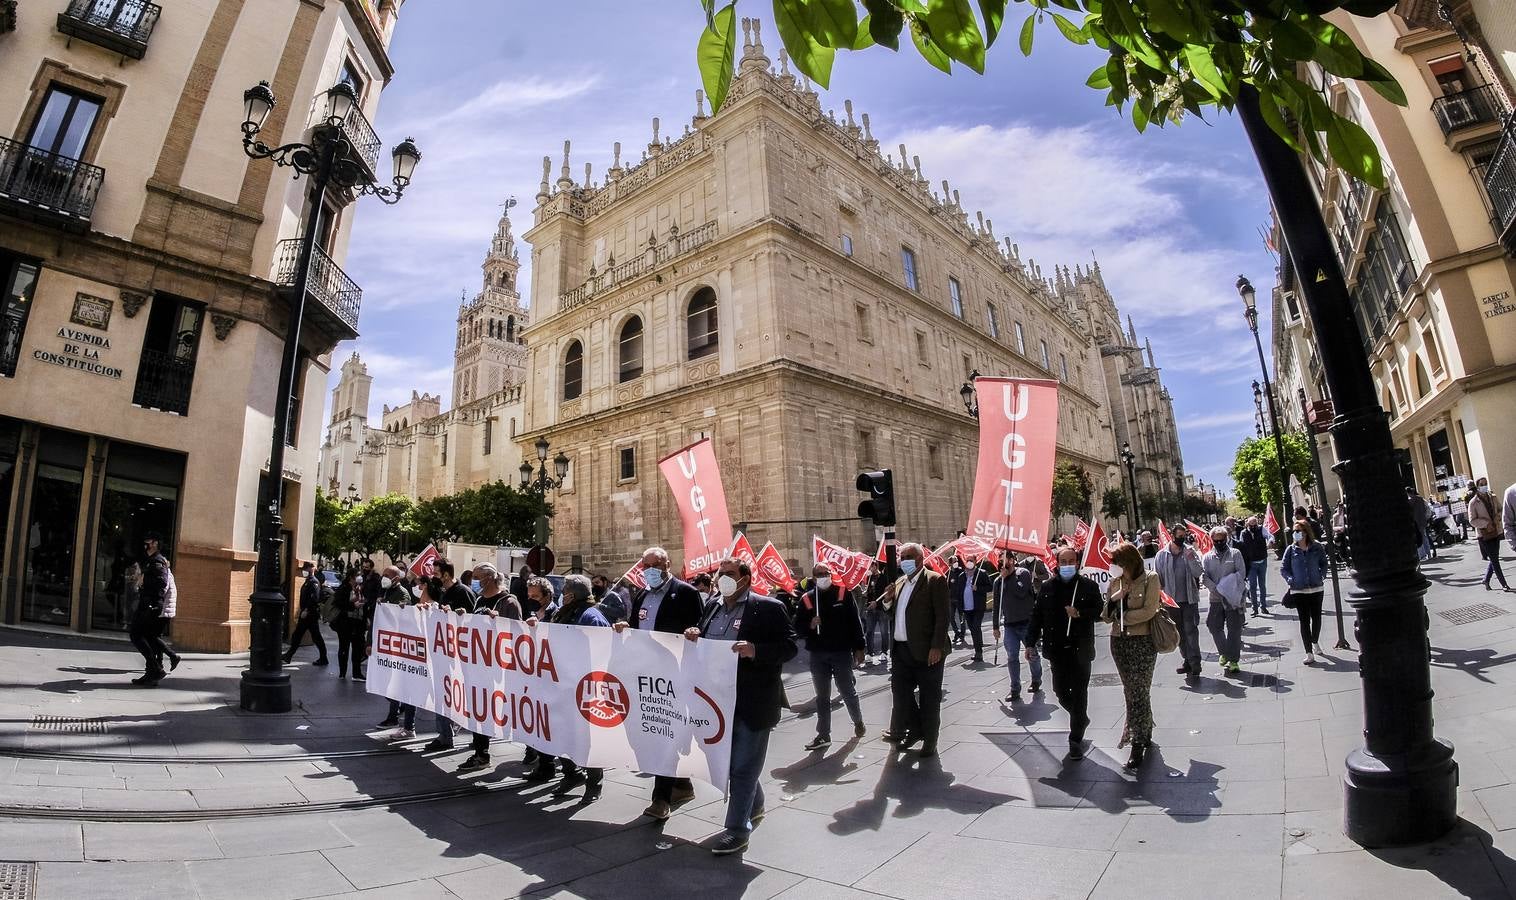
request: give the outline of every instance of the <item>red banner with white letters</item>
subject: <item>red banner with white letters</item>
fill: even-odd
[[[1210,553],[1213,548],[1213,543],[1208,530],[1185,518],[1184,523],[1194,539],[1197,551],[1202,554]]]
[[[746,564],[751,572],[751,587],[754,592],[761,594],[768,594],[772,592],[773,585],[765,576],[758,564],[757,555],[752,548],[744,533],[738,533],[733,543],[728,555]]]
[[[869,554],[853,551],[826,541],[817,536],[813,536],[813,552],[816,563],[827,565],[831,571],[834,583],[850,590],[865,582],[873,559]]]
[[[659,468],[669,484],[680,512],[683,529],[685,563],[684,570],[687,576],[715,570],[733,541],[733,533],[713,445],[708,437],[659,460]]]
[[[757,571],[761,571],[766,581],[791,593],[796,589],[796,583],[788,565],[770,541],[757,554]]]
[[[974,381],[979,411],[980,443],[974,495],[966,534],[989,541],[994,547],[1038,553],[1044,548],[1044,530],[1049,523],[1058,413],[1057,381],[1040,379],[979,378]]]

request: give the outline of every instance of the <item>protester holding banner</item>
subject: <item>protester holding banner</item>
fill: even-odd
[[[1183,662],[1175,672],[1185,675],[1188,684],[1194,686],[1199,683],[1201,668],[1201,656],[1199,640],[1199,580],[1202,574],[1201,559],[1194,549],[1186,545],[1187,531],[1177,524],[1172,531],[1161,529],[1170,538],[1154,558],[1154,570],[1159,577],[1161,588],[1177,603],[1176,624],[1180,637],[1179,651]]]
[[[1054,691],[1060,705],[1069,717],[1069,760],[1084,759],[1084,733],[1090,721],[1087,711],[1089,682],[1095,653],[1094,625],[1104,606],[1099,586],[1091,579],[1079,573],[1080,552],[1067,546],[1059,551],[1057,577],[1046,583],[1039,594],[1028,625],[1025,654],[1029,660],[1035,659],[1039,645],[1051,668]]]
[[[633,593],[627,622],[615,624],[618,631],[627,628],[681,634],[700,625],[705,602],[696,588],[670,574],[670,556],[663,547],[650,547],[642,554],[640,575],[646,587]],[[693,799],[695,795],[691,779],[655,776],[651,802],[643,814],[660,821],[669,818],[673,807]]]
[[[392,565],[384,569],[377,582],[381,592],[377,597],[377,602],[403,606],[411,605],[414,599],[401,583],[403,572],[397,567]],[[416,711],[414,706],[391,700],[387,717],[376,726],[380,728],[400,727],[399,739],[414,736],[414,723]],[[373,613],[371,609],[367,615],[364,640],[367,641],[367,633],[372,630]],[[355,679],[363,680],[362,674],[354,674]],[[439,717],[438,724],[447,724]],[[451,736],[450,724],[447,732]]]
[[[894,615],[891,679],[893,698],[890,728],[882,738],[903,751],[918,741],[923,744],[919,754],[924,758],[935,756],[940,723],[944,662],[950,647],[948,640],[949,603],[947,579],[925,566],[925,550],[920,544],[904,544],[899,550],[901,577],[893,584],[891,605]]]
[[[728,801],[724,833],[711,848],[714,855],[725,855],[746,849],[753,825],[765,815],[765,801],[761,783],[769,736],[787,702],[782,681],[782,665],[796,655],[797,647],[788,616],[777,600],[750,592],[752,571],[747,563],[730,557],[719,564],[717,585],[722,599],[705,616],[700,627],[686,630],[688,640],[704,639],[733,642],[733,650],[739,656],[731,740]]]
[[[1241,634],[1244,620],[1246,568],[1240,551],[1230,544],[1230,531],[1224,526],[1218,526],[1210,532],[1211,549],[1202,559],[1202,580],[1209,592],[1210,602],[1207,618],[1207,626],[1216,645],[1221,667],[1224,675],[1236,675],[1240,673]]]
[[[584,802],[593,802],[601,797],[604,769],[596,767],[579,767],[568,756],[554,757],[535,752],[536,768],[525,776],[527,782],[550,781],[560,768],[563,776],[552,793],[561,797],[580,785],[585,785]],[[564,577],[562,603],[549,620],[554,623],[584,627],[611,627],[610,623],[599,609],[592,595],[592,586],[589,578],[581,574],[571,574]],[[529,627],[535,628],[539,620],[532,616],[524,622]],[[485,759],[488,760],[488,742],[484,741]]]
[[[854,725],[854,737],[863,738],[865,730],[852,667],[863,659],[865,641],[858,609],[849,591],[834,583],[830,567],[819,562],[813,569],[814,587],[802,595],[794,620],[795,629],[805,642],[816,699],[816,737],[804,747],[809,751],[818,750],[830,745],[831,689],[833,680]]]
[[[1012,704],[1022,702],[1020,676],[1022,648],[1031,646],[1026,643],[1029,622],[1036,598],[1033,574],[1027,567],[1014,564],[1012,555],[1007,554],[1002,557],[1000,572],[993,582],[994,611],[993,632],[996,641],[1000,642],[1003,625],[1007,662],[1010,674],[1011,691],[1003,700]],[[1043,672],[1041,658],[1034,654],[1028,659],[1031,678],[1030,693],[1040,693]]]
[[[1123,543],[1112,553],[1112,561],[1120,571],[1108,585],[1106,606],[1101,619],[1111,625],[1111,652],[1123,685],[1126,714],[1126,730],[1131,742],[1131,755],[1124,768],[1136,769],[1143,763],[1154,726],[1151,699],[1151,688],[1157,652],[1149,632],[1151,620],[1160,612],[1162,591],[1159,576],[1146,570],[1140,551],[1132,543]]]

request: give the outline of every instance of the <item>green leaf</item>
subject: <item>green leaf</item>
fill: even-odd
[[[1032,50],[1035,30],[1036,14],[1028,16],[1023,25],[1020,31],[1019,40],[1019,46],[1020,50],[1024,56],[1029,56]]]
[[[1361,79],[1382,96],[1390,102],[1403,107],[1407,105],[1407,98],[1404,90],[1390,72],[1374,60],[1364,57],[1364,73]]]
[[[866,20],[868,24],[867,29],[875,43],[899,51],[899,36],[904,24],[904,18],[899,8],[890,0],[863,0],[863,4],[868,13]]]
[[[1104,0],[1102,5],[1103,23],[1112,40],[1150,68],[1160,71],[1166,71],[1164,64],[1154,48],[1147,40],[1128,0]]]
[[[1008,0],[979,0],[979,6],[985,25],[986,33],[985,48],[992,46],[1001,29]]]
[[[800,71],[825,88],[829,86],[830,74],[836,50],[820,43],[814,36],[807,5],[803,0],[773,0],[775,23],[782,41],[792,60]]]
[[[1184,58],[1191,72],[1205,89],[1216,99],[1220,99],[1227,94],[1227,84],[1205,45],[1187,44],[1184,49]]]
[[[933,41],[951,58],[967,66],[980,75],[984,72],[986,46],[968,0],[927,0],[926,24]]]
[[[727,95],[733,75],[735,48],[735,0],[713,15],[711,27],[702,31],[697,46],[697,60],[704,88],[712,107],[712,113],[719,111]]]
[[[871,22],[872,14],[867,14],[858,22],[856,39],[851,49],[856,51],[867,49],[876,43],[871,31]]]
[[[1311,58],[1332,74],[1349,78],[1357,78],[1364,74],[1364,57],[1352,40],[1342,31],[1324,20],[1319,19],[1307,22],[1307,29],[1317,44]]]
[[[810,19],[813,26],[812,34],[822,45],[836,49],[852,49],[857,40],[858,23],[857,18],[857,8],[851,0],[808,0],[805,4],[810,11]]]
[[[1279,105],[1279,98],[1270,90],[1259,87],[1259,100],[1261,116],[1274,132],[1290,146],[1298,152],[1305,152],[1305,148],[1300,141],[1297,132],[1286,122]]]
[[[1344,169],[1374,187],[1381,189],[1386,185],[1378,148],[1365,130],[1356,123],[1334,113],[1326,124],[1327,147],[1334,161]]]
[[[1168,35],[1182,42],[1189,43],[1199,38],[1199,31],[1188,12],[1175,0],[1147,0],[1146,7],[1148,23],[1157,31]]]
[[[1050,13],[1060,31],[1066,39],[1076,44],[1083,45],[1089,43],[1089,37],[1079,26],[1075,26],[1070,20],[1058,13]]]
[[[914,44],[924,59],[932,65],[947,74],[951,74],[951,59],[932,39],[930,35],[925,33],[918,23],[912,21],[911,36]]]
[[[1101,65],[1091,73],[1086,82],[1086,86],[1099,90],[1103,90],[1108,88],[1112,85],[1110,79],[1107,69],[1105,65]]]
[[[1140,133],[1144,132],[1149,122],[1148,111],[1147,113],[1148,100],[1145,98],[1134,103],[1132,107],[1132,121],[1137,131]]]
[[[1292,60],[1310,60],[1315,53],[1316,42],[1310,33],[1294,22],[1284,19],[1276,24],[1270,35],[1272,45],[1277,54]]]
[[[716,29],[714,0],[701,0],[701,4],[707,20],[707,27],[712,30]]]

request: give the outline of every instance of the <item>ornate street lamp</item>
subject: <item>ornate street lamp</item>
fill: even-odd
[[[302,234],[278,383],[267,478],[259,506],[261,514],[257,538],[258,555],[254,591],[250,598],[250,661],[241,678],[240,707],[253,712],[289,712],[292,704],[290,680],[282,665],[282,640],[288,607],[281,576],[283,479],[290,401],[298,354],[312,259],[326,192],[333,183],[358,195],[373,194],[388,204],[396,203],[410,181],[420,155],[410,138],[393,148],[392,186],[375,185],[365,165],[359,162],[348,133],[348,119],[357,104],[352,87],[340,82],[327,92],[327,118],[312,131],[310,143],[293,143],[270,147],[257,138],[277,102],[267,82],[261,82],[244,92],[243,149],[251,159],[269,159],[311,178],[311,210]]]
[[[1131,503],[1129,519],[1131,530],[1134,534],[1138,531],[1138,524],[1139,520],[1137,486],[1135,470],[1135,456],[1128,442],[1124,442],[1120,452],[1120,457],[1124,466],[1128,481]]]
[[[1262,394],[1262,390],[1257,380],[1254,380],[1252,384],[1253,390],[1253,396],[1255,404],[1255,428],[1257,437],[1260,439],[1264,436],[1264,419]]]
[[[960,397],[968,414],[972,417],[978,419],[979,413],[976,392],[973,382],[980,377],[980,373],[975,369],[969,374],[969,380],[963,383],[959,391]]]
[[[548,491],[556,491],[561,489],[567,477],[570,466],[570,459],[561,451],[552,458],[553,474],[549,475],[547,464],[550,445],[545,437],[540,437],[533,443],[539,462],[535,469],[529,461],[524,461],[519,468],[521,488],[534,494],[539,500],[544,502]],[[543,513],[538,516],[536,526],[536,542],[541,545],[547,545],[550,535],[547,515]]]
[[[1281,524],[1288,518],[1289,506],[1288,479],[1282,437],[1279,427],[1277,413],[1258,327],[1258,313],[1256,307],[1256,292],[1246,276],[1239,275],[1235,286],[1244,303],[1244,316],[1255,340],[1263,381],[1262,391],[1269,415],[1268,425],[1273,436],[1276,449],[1276,460],[1280,482]]]

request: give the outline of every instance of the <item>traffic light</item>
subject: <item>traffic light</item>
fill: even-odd
[[[859,503],[858,510],[858,517],[871,520],[876,526],[891,528],[896,524],[895,504],[891,469],[882,470],[862,472],[858,476],[856,483],[858,490],[867,494],[870,498]]]

